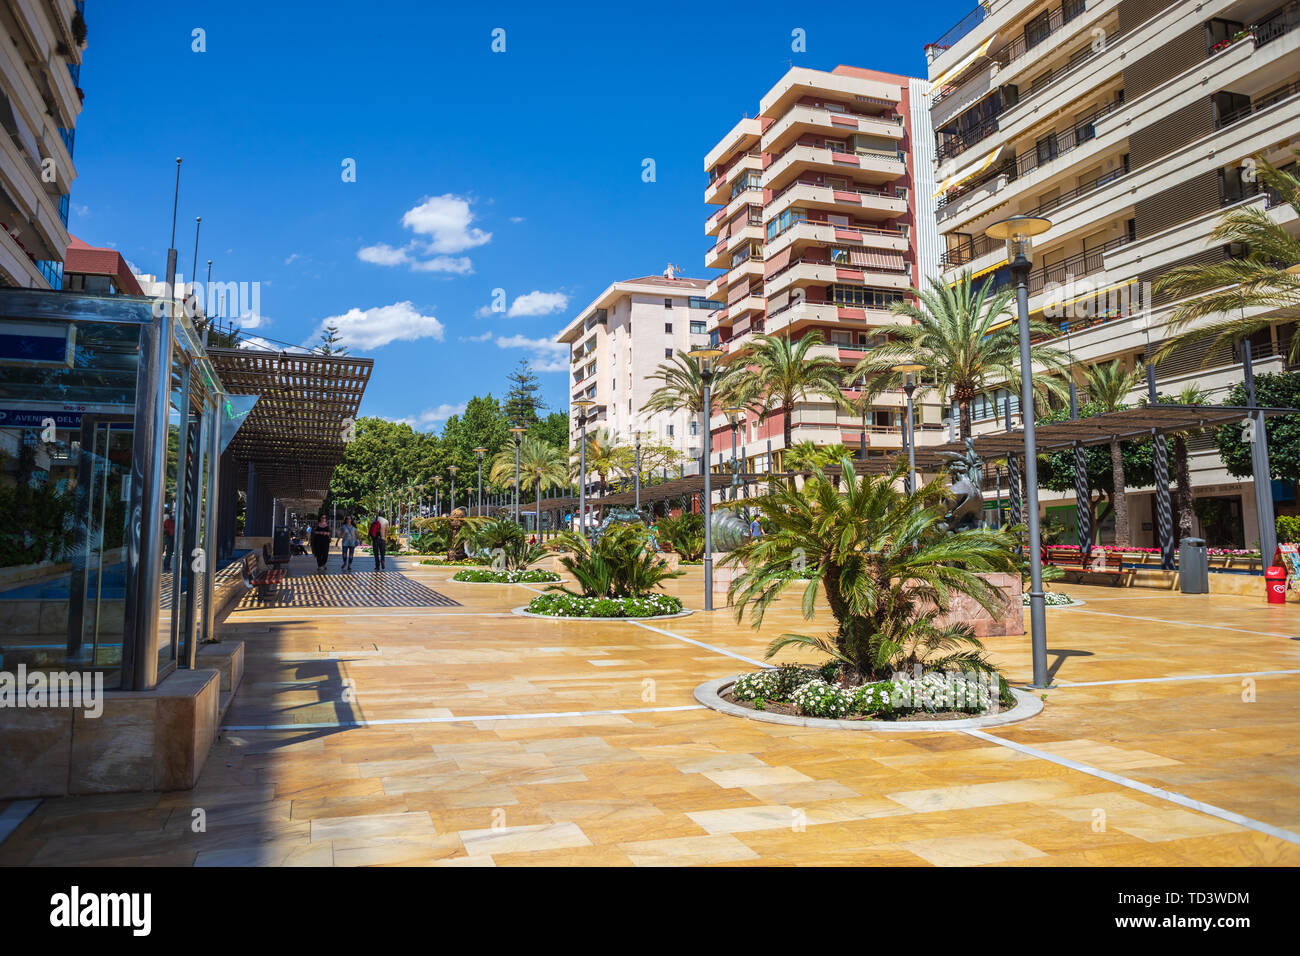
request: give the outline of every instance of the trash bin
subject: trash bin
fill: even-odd
[[[1181,540],[1179,550],[1179,578],[1181,593],[1208,593],[1208,555],[1204,539],[1187,537]]]
[[[275,564],[288,563],[291,556],[291,534],[288,525],[280,525],[275,527],[273,536],[271,561]]]
[[[1286,604],[1286,593],[1287,573],[1285,568],[1277,566],[1270,566],[1265,573],[1266,580],[1267,600],[1268,604]]]

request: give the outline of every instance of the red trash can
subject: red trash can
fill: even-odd
[[[1271,604],[1286,604],[1287,573],[1284,567],[1272,566],[1267,569],[1266,576],[1267,601]]]

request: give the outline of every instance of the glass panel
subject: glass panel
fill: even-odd
[[[182,409],[187,409],[186,392],[187,371],[180,350],[175,349],[172,370],[167,435],[163,518],[158,545],[163,554],[157,646],[159,679],[177,661],[178,622],[187,618],[180,571],[185,562],[176,556],[177,544],[184,536],[183,513],[177,508],[184,490],[185,470],[183,466],[185,458],[182,442]]]
[[[6,348],[0,367],[0,512],[6,519],[0,522],[0,668],[12,673],[20,665],[32,670],[61,671],[103,670],[105,688],[120,687],[127,571],[124,553],[139,343],[138,325],[77,322],[69,350],[67,323],[3,320],[0,329]],[[58,349],[47,348],[55,338],[61,341]]]

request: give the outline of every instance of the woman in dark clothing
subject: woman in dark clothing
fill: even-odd
[[[317,524],[311,528],[311,547],[318,564],[318,570],[324,570],[328,558],[330,546],[333,536],[332,530],[325,513],[321,513]]]

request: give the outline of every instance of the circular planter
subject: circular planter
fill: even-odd
[[[642,617],[588,617],[535,614],[527,611],[526,606],[511,609],[511,613],[528,618],[555,621],[586,622],[638,622],[666,620],[684,617],[695,613],[692,609],[687,608],[673,614]]]
[[[1017,704],[1012,708],[992,715],[946,720],[914,721],[843,720],[786,715],[754,710],[724,700],[721,696],[741,675],[737,675],[704,682],[694,690],[695,699],[704,706],[728,715],[771,723],[820,729],[878,732],[931,732],[976,729],[1018,722],[1037,715],[1044,708],[1041,699],[1027,692],[1011,688]]]
[[[456,581],[454,575],[446,579],[446,583],[452,583],[460,585],[488,585],[500,587],[501,586],[523,586],[542,585],[560,583],[563,579],[558,577],[554,580],[542,581],[520,581],[516,582],[494,581]]]
[[[1073,603],[1064,605],[1053,605],[1045,603],[1044,607],[1049,610],[1056,609],[1068,609],[1085,605],[1087,602],[1077,598],[1072,598]],[[1024,604],[1023,606],[1024,610],[1029,610],[1030,605]]]

